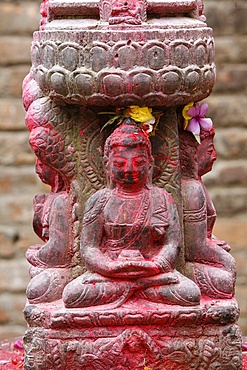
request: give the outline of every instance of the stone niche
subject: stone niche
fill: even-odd
[[[25,369],[95,370],[183,370],[202,369],[241,370],[241,334],[237,323],[239,312],[234,296],[235,265],[227,244],[216,239],[212,234],[216,213],[198,172],[199,160],[197,154],[194,163],[189,153],[197,153],[198,145],[192,134],[188,132],[184,135],[182,110],[188,103],[201,101],[211,93],[215,79],[214,46],[212,31],[207,25],[201,0],[156,1],[108,0],[96,1],[44,0],[41,9],[42,18],[39,30],[34,33],[31,51],[32,67],[23,84],[23,99],[26,112],[26,125],[30,132],[30,144],[37,158],[36,171],[42,181],[51,187],[51,193],[36,196],[34,202],[34,229],[42,243],[28,247],[27,258],[30,264],[30,282],[27,288],[27,302],[24,313],[28,326],[25,336]],[[112,112],[119,112],[133,105],[152,108],[153,112],[158,112],[159,122],[150,140],[154,162],[149,158],[153,167],[152,177],[147,178],[148,186],[167,199],[167,208],[168,220],[164,227],[177,249],[174,258],[159,264],[160,272],[164,283],[166,267],[171,280],[176,275],[174,285],[182,281],[189,286],[184,305],[175,292],[173,303],[145,299],[143,295],[122,293],[123,298],[80,307],[66,302],[64,292],[80,289],[74,284],[89,273],[87,282],[95,286],[111,279],[111,287],[125,281],[137,283],[137,279],[120,277],[114,280],[114,275],[106,276],[95,268],[90,270],[88,259],[80,251],[82,235],[86,228],[88,207],[98,194],[111,193],[114,182],[104,155],[104,145],[117,128],[115,124],[104,127]],[[96,227],[88,242],[92,243],[100,231]],[[188,146],[187,162],[183,158],[183,144]],[[160,234],[159,239],[166,240],[159,224],[155,231]],[[96,206],[95,218],[103,206],[104,200]],[[173,221],[168,209],[174,202]],[[153,246],[154,261],[160,256]],[[199,203],[194,208],[190,205],[199,199]],[[168,227],[177,219],[173,230]],[[102,262],[95,257],[96,265]]]

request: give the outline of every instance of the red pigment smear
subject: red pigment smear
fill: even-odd
[[[9,370],[24,369],[24,349],[23,345],[22,338],[15,338],[13,339],[6,340],[0,342],[0,370]]]

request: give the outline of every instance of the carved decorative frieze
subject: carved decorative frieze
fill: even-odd
[[[112,105],[119,106],[131,104],[144,104],[148,106],[168,106],[185,104],[192,100],[198,100],[208,95],[212,88],[215,80],[214,45],[210,29],[206,28],[201,39],[202,29],[195,29],[185,32],[178,30],[141,30],[135,35],[128,31],[122,32],[108,31],[102,35],[99,31],[87,32],[87,40],[84,33],[63,31],[63,40],[57,32],[45,32],[37,34],[32,45],[32,64],[31,74],[40,87],[44,94],[54,98],[58,98],[67,103],[78,104],[92,106],[96,105],[105,106]]]
[[[25,337],[25,344],[31,349],[26,358],[26,365],[28,370],[54,368],[65,370],[69,368],[73,370],[80,368],[101,370],[102,369],[143,369],[145,365],[155,369],[165,370],[164,368],[171,370],[210,369],[239,370],[241,365],[241,359],[238,354],[241,347],[241,334],[238,327],[234,323],[238,315],[238,309],[235,301],[218,302],[207,301],[196,310],[192,308],[177,308],[170,307],[166,310],[158,304],[156,308],[147,306],[145,312],[141,312],[130,307],[107,311],[91,310],[66,310],[57,308],[52,315],[47,311],[48,316],[44,321],[40,321],[40,317],[45,313],[42,308],[34,307],[27,312],[31,327]],[[35,368],[33,362],[35,357],[35,364]]]

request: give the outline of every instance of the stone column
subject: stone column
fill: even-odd
[[[155,1],[124,1],[44,0],[41,9],[42,18],[39,31],[34,33],[31,53],[32,67],[23,84],[23,98],[26,111],[26,124],[30,132],[30,144],[37,157],[36,170],[42,181],[51,186],[51,193],[37,196],[34,201],[34,229],[43,244],[30,246],[26,256],[30,264],[30,282],[27,288],[27,304],[24,312],[28,327],[25,337],[25,369],[89,369],[161,369],[241,369],[241,342],[238,324],[238,307],[234,297],[235,265],[228,252],[213,240],[211,226],[205,226],[210,201],[199,176],[195,178],[183,168],[182,146],[185,142],[182,111],[187,104],[201,101],[211,93],[215,79],[214,46],[212,31],[207,25],[201,0]],[[68,290],[76,280],[90,271],[80,250],[85,204],[92,195],[107,188],[108,184],[104,170],[103,151],[105,141],[116,128],[115,124],[104,127],[112,112],[118,113],[133,105],[149,107],[160,118],[154,134],[150,138],[154,160],[153,184],[168,193],[175,201],[179,217],[181,238],[176,264],[172,271],[178,271],[189,283],[197,285],[201,292],[200,304],[162,303],[133,296],[122,305],[102,304],[84,307],[68,306],[62,297],[64,289]],[[196,182],[189,192],[200,199],[206,211],[191,210],[186,184],[193,178]],[[206,230],[210,254],[200,258],[204,243],[197,234],[191,234],[191,219],[195,229]],[[195,147],[193,134],[186,132],[189,136],[188,149]],[[223,287],[218,283],[223,275]]]

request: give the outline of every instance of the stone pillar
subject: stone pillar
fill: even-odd
[[[28,327],[25,337],[25,369],[89,369],[177,369],[241,369],[241,336],[237,322],[239,312],[234,296],[235,266],[227,245],[213,237],[212,228],[216,217],[214,208],[201,179],[200,167],[208,148],[199,157],[199,152],[205,142],[202,134],[200,149],[192,133],[184,131],[182,111],[187,104],[200,101],[211,93],[215,81],[214,42],[211,29],[206,25],[202,2],[198,0],[158,1],[107,0],[96,1],[44,0],[41,9],[42,18],[39,31],[34,33],[31,53],[32,67],[23,84],[23,98],[26,111],[26,124],[30,132],[30,144],[37,157],[36,170],[42,181],[51,187],[51,193],[36,196],[34,202],[34,229],[43,243],[28,247],[27,258],[30,263],[30,282],[27,288],[27,304],[24,312]],[[112,194],[113,174],[108,175],[109,158],[103,158],[105,141],[115,131],[117,124],[105,125],[113,113],[120,116],[131,106],[150,107],[157,124],[150,139],[154,161],[152,180],[148,187],[162,190],[149,190],[159,199],[166,198],[167,231],[174,221],[173,232],[182,234],[182,238],[169,236],[178,249],[175,257],[167,260],[168,271],[163,265],[155,276],[160,280],[153,286],[160,288],[167,277],[171,279],[167,286],[174,285],[173,300],[163,293],[165,301],[150,298],[150,290],[137,294],[136,285],[141,284],[138,279],[117,277],[112,273],[105,275],[96,256],[96,267],[91,268],[80,245],[87,226],[87,215],[93,207],[96,217],[106,205],[98,194]],[[93,303],[90,292],[91,305],[70,303],[69,292],[81,293],[79,287],[89,283],[101,290],[106,281],[110,288],[125,283],[121,298],[109,302],[98,298],[100,303]],[[194,167],[185,159],[194,151],[196,158]],[[173,222],[169,210],[174,198],[176,204]],[[91,238],[86,239],[89,245],[97,236],[100,230],[95,228]],[[182,282],[188,286],[188,295],[177,288]],[[156,242],[151,247],[155,261],[159,256],[154,247]],[[101,240],[100,252],[106,254],[103,244],[107,236]],[[130,294],[124,294],[128,287]]]

